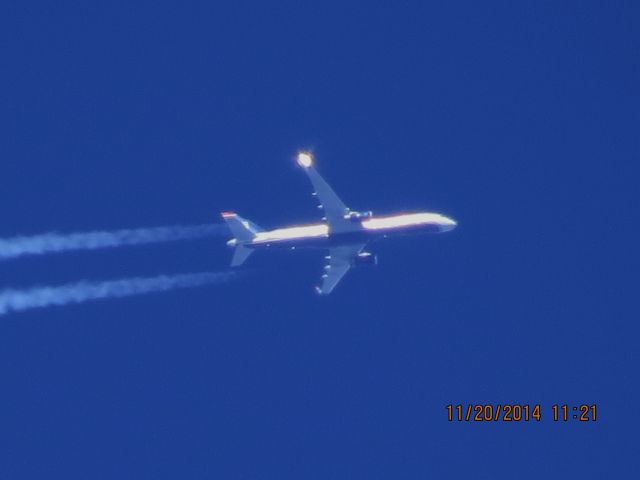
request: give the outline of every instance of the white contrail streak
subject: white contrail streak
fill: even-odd
[[[202,272],[195,273],[172,275],[163,275],[152,277],[137,277],[97,282],[84,281],[56,286],[43,286],[26,289],[7,289],[0,292],[0,315],[31,309],[44,307],[83,303],[91,300],[117,298],[156,292],[163,292],[176,289],[204,286],[204,285],[224,283],[230,280],[235,274],[231,272]]]
[[[167,226],[150,228],[128,229],[109,231],[96,231],[61,234],[53,232],[32,236],[19,236],[10,238],[0,239],[0,260],[5,260],[27,255],[39,255],[57,252],[64,252],[76,250],[87,250],[174,241],[180,240],[201,238],[224,234],[226,230],[223,225],[207,225],[175,226]]]

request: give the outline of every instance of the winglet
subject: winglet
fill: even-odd
[[[226,211],[222,212],[221,211],[221,215],[224,219],[231,218],[236,216],[238,215],[234,212]]]

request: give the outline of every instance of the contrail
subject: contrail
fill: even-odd
[[[176,289],[196,287],[227,282],[237,274],[231,272],[203,272],[173,275],[163,275],[152,277],[137,277],[97,282],[84,281],[56,286],[44,286],[27,289],[7,289],[0,292],[0,315],[31,309],[44,307],[83,303],[91,300],[117,298],[156,292],[163,292]]]
[[[0,260],[5,260],[27,255],[40,255],[49,253],[79,250],[91,250],[133,245],[137,245],[191,239],[195,239],[225,234],[226,229],[222,224],[181,226],[179,225],[148,228],[126,229],[111,231],[96,231],[61,234],[54,232],[31,236],[18,236],[10,238],[0,239]]]

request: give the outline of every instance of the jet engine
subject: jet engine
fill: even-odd
[[[365,266],[373,266],[377,265],[377,255],[373,254],[369,252],[362,252],[355,256],[352,263],[354,267]]]
[[[374,215],[372,211],[359,212],[355,211],[348,211],[344,216],[344,218],[350,221],[356,221],[370,218]]]

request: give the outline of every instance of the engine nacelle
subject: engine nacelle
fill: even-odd
[[[359,212],[355,211],[348,211],[344,216],[345,219],[351,221],[357,221],[370,218],[374,215],[372,211]]]
[[[354,267],[365,266],[375,266],[378,262],[377,255],[373,254],[369,252],[362,252],[355,256],[352,263]]]

